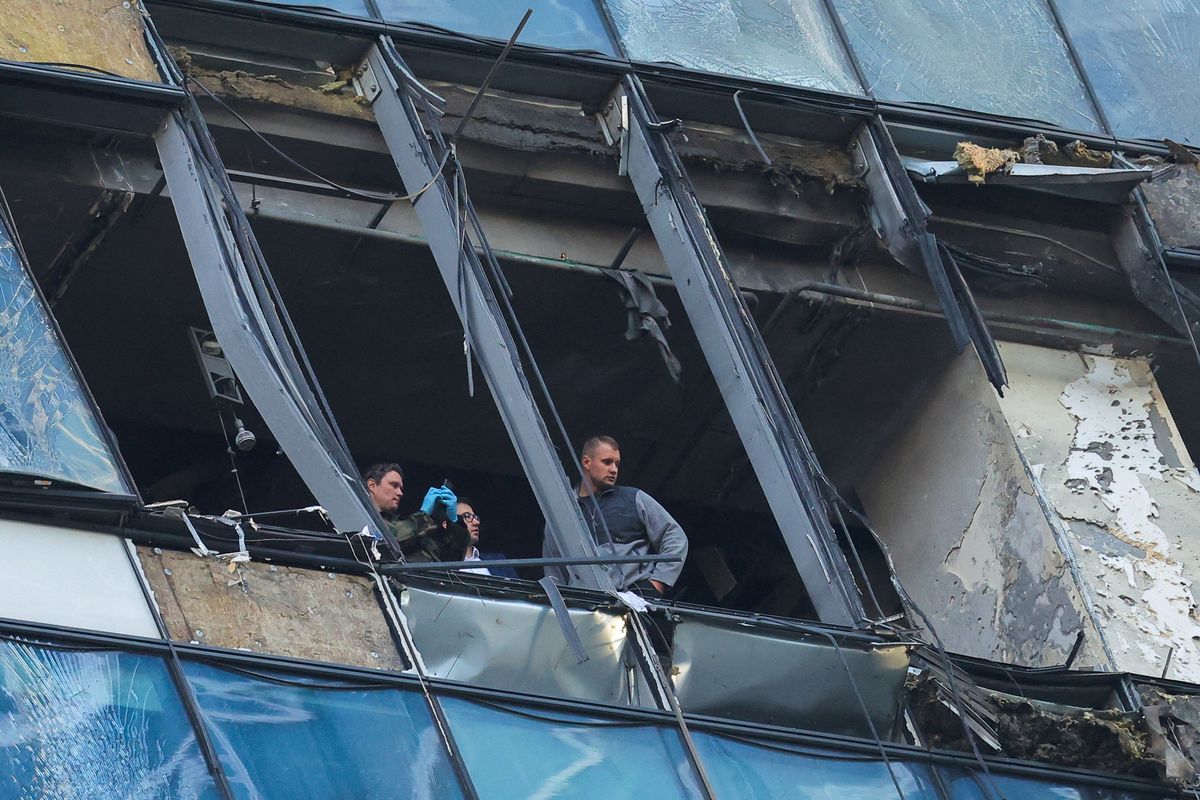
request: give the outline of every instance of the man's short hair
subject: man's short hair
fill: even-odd
[[[384,476],[390,472],[397,472],[403,478],[404,473],[402,468],[399,464],[392,462],[384,462],[371,465],[362,474],[362,478],[364,483],[372,480],[377,483],[381,483]]]
[[[620,447],[617,441],[613,437],[605,435],[596,435],[589,438],[583,443],[580,453],[580,457],[593,455],[600,445],[607,445],[615,450],[620,451]]]

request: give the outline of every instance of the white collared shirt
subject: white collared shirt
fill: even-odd
[[[472,545],[470,551],[463,560],[466,561],[482,561],[478,549]],[[491,575],[489,569],[485,567],[460,568],[460,571],[468,572],[485,575]]]

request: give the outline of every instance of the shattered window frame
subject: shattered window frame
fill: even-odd
[[[0,218],[0,336],[6,341],[0,359],[0,433],[4,434],[0,449],[1,468],[8,472],[48,480],[77,484],[111,494],[135,495],[134,485],[111,435],[37,283],[31,275],[14,225],[5,215]]]

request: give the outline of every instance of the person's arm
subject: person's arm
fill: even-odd
[[[676,563],[658,563],[651,565],[649,579],[660,593],[675,584],[682,570],[688,551],[688,540],[682,528],[663,506],[643,491],[638,490],[635,500],[636,508],[647,533],[647,537],[654,555],[678,556],[681,560]]]

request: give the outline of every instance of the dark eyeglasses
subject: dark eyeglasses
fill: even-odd
[[[471,512],[467,512],[460,515],[460,519],[466,522],[477,521],[481,522],[481,518],[478,514]]]

